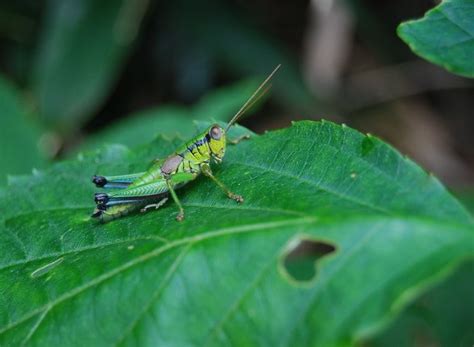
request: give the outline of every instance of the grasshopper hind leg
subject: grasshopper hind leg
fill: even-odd
[[[144,200],[122,199],[115,199],[111,198],[108,194],[104,193],[96,193],[95,196],[96,207],[92,213],[91,217],[99,219],[102,222],[106,222],[126,215],[137,210],[146,203]]]
[[[105,186],[107,183],[108,182],[105,176],[94,175],[92,178],[92,184],[93,182],[96,186],[97,187],[101,188]]]
[[[101,222],[105,223],[118,218],[128,215],[129,213],[137,211],[140,205],[134,204],[122,204],[120,205],[115,205],[109,208],[103,208],[99,206],[95,209],[92,215],[93,218],[97,218]]]
[[[107,222],[127,215],[133,212],[139,211],[144,212],[149,209],[153,208],[157,209],[161,206],[167,201],[168,197],[164,197],[159,201],[152,204],[153,200],[145,199],[130,199],[114,200],[112,199],[108,200],[103,197],[104,193],[100,193],[96,195],[102,194],[99,197],[99,202],[96,198],[96,207],[92,213],[91,217],[99,219],[102,222]]]
[[[128,187],[138,178],[142,176],[145,172],[136,173],[132,174],[115,176],[110,176],[94,175],[92,178],[92,182],[99,188],[107,188],[105,189],[111,188],[124,189]]]
[[[102,192],[95,194],[95,198],[96,208],[91,216],[99,219],[104,222],[117,218],[145,207],[145,210],[151,207],[152,204],[156,209],[166,202],[168,193],[165,181],[159,180],[152,183],[139,186],[129,187],[129,188],[108,193]]]

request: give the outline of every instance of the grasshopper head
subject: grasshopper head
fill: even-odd
[[[206,136],[208,140],[209,145],[213,159],[217,162],[221,162],[225,154],[226,144],[226,135],[224,129],[217,124],[215,124],[210,127]]]
[[[232,118],[226,126],[225,130],[217,124],[212,125],[205,136],[208,141],[211,152],[213,158],[217,163],[221,162],[225,154],[226,144],[226,133],[232,125],[234,125],[239,118],[263,95],[268,91],[269,87],[265,89],[260,93],[280,67],[282,65],[278,65],[272,72],[257,89],[252,95],[244,104],[240,109]]]

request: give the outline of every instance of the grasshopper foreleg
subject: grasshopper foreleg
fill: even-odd
[[[167,179],[166,182],[167,186],[172,197],[174,201],[178,207],[179,211],[178,215],[176,216],[176,220],[178,221],[182,221],[184,218],[184,210],[182,206],[180,201],[177,196],[172,183],[171,180]]]
[[[216,183],[224,192],[229,198],[234,200],[238,202],[238,203],[242,203],[244,200],[242,196],[240,195],[235,194],[228,189],[223,183],[214,176],[209,165],[208,164],[204,164],[200,166],[203,174],[208,177]]]
[[[175,188],[178,188],[183,185],[197,177],[197,172],[179,172],[165,177],[167,187],[170,194],[179,209],[179,213],[176,217],[177,221],[182,221],[184,218],[184,210],[179,199],[178,198],[175,191]]]
[[[157,209],[167,202],[168,198],[166,197],[157,203],[147,205],[143,207],[140,211],[141,212],[146,212],[147,210],[152,209],[152,208]]]
[[[244,140],[250,139],[250,135],[248,134],[244,134],[246,135],[242,135],[234,139],[230,140],[228,140],[229,143],[233,145],[237,145],[239,143]]]

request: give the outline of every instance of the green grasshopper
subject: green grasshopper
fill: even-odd
[[[102,176],[94,175],[92,181],[98,188],[113,188],[120,189],[110,193],[95,193],[95,199],[96,207],[91,217],[97,218],[104,222],[120,217],[140,208],[143,212],[151,208],[157,209],[165,203],[170,195],[179,209],[176,219],[181,222],[184,218],[184,209],[176,193],[177,189],[197,178],[201,173],[209,178],[217,184],[229,198],[239,203],[244,201],[242,196],[234,193],[225,186],[219,179],[214,176],[210,166],[211,160],[218,164],[222,162],[226,149],[227,139],[226,135],[229,129],[270,87],[264,88],[279,68],[279,64],[262,83],[232,118],[224,129],[217,124],[210,126],[207,130],[188,141],[177,149],[165,159],[159,159],[145,172],[116,176]],[[243,136],[228,142],[236,144],[249,136]]]

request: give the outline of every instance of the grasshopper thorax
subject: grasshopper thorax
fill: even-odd
[[[221,162],[225,154],[226,146],[226,137],[225,130],[216,123],[209,128],[207,133],[206,138],[208,142],[211,153],[212,158],[217,162]]]

